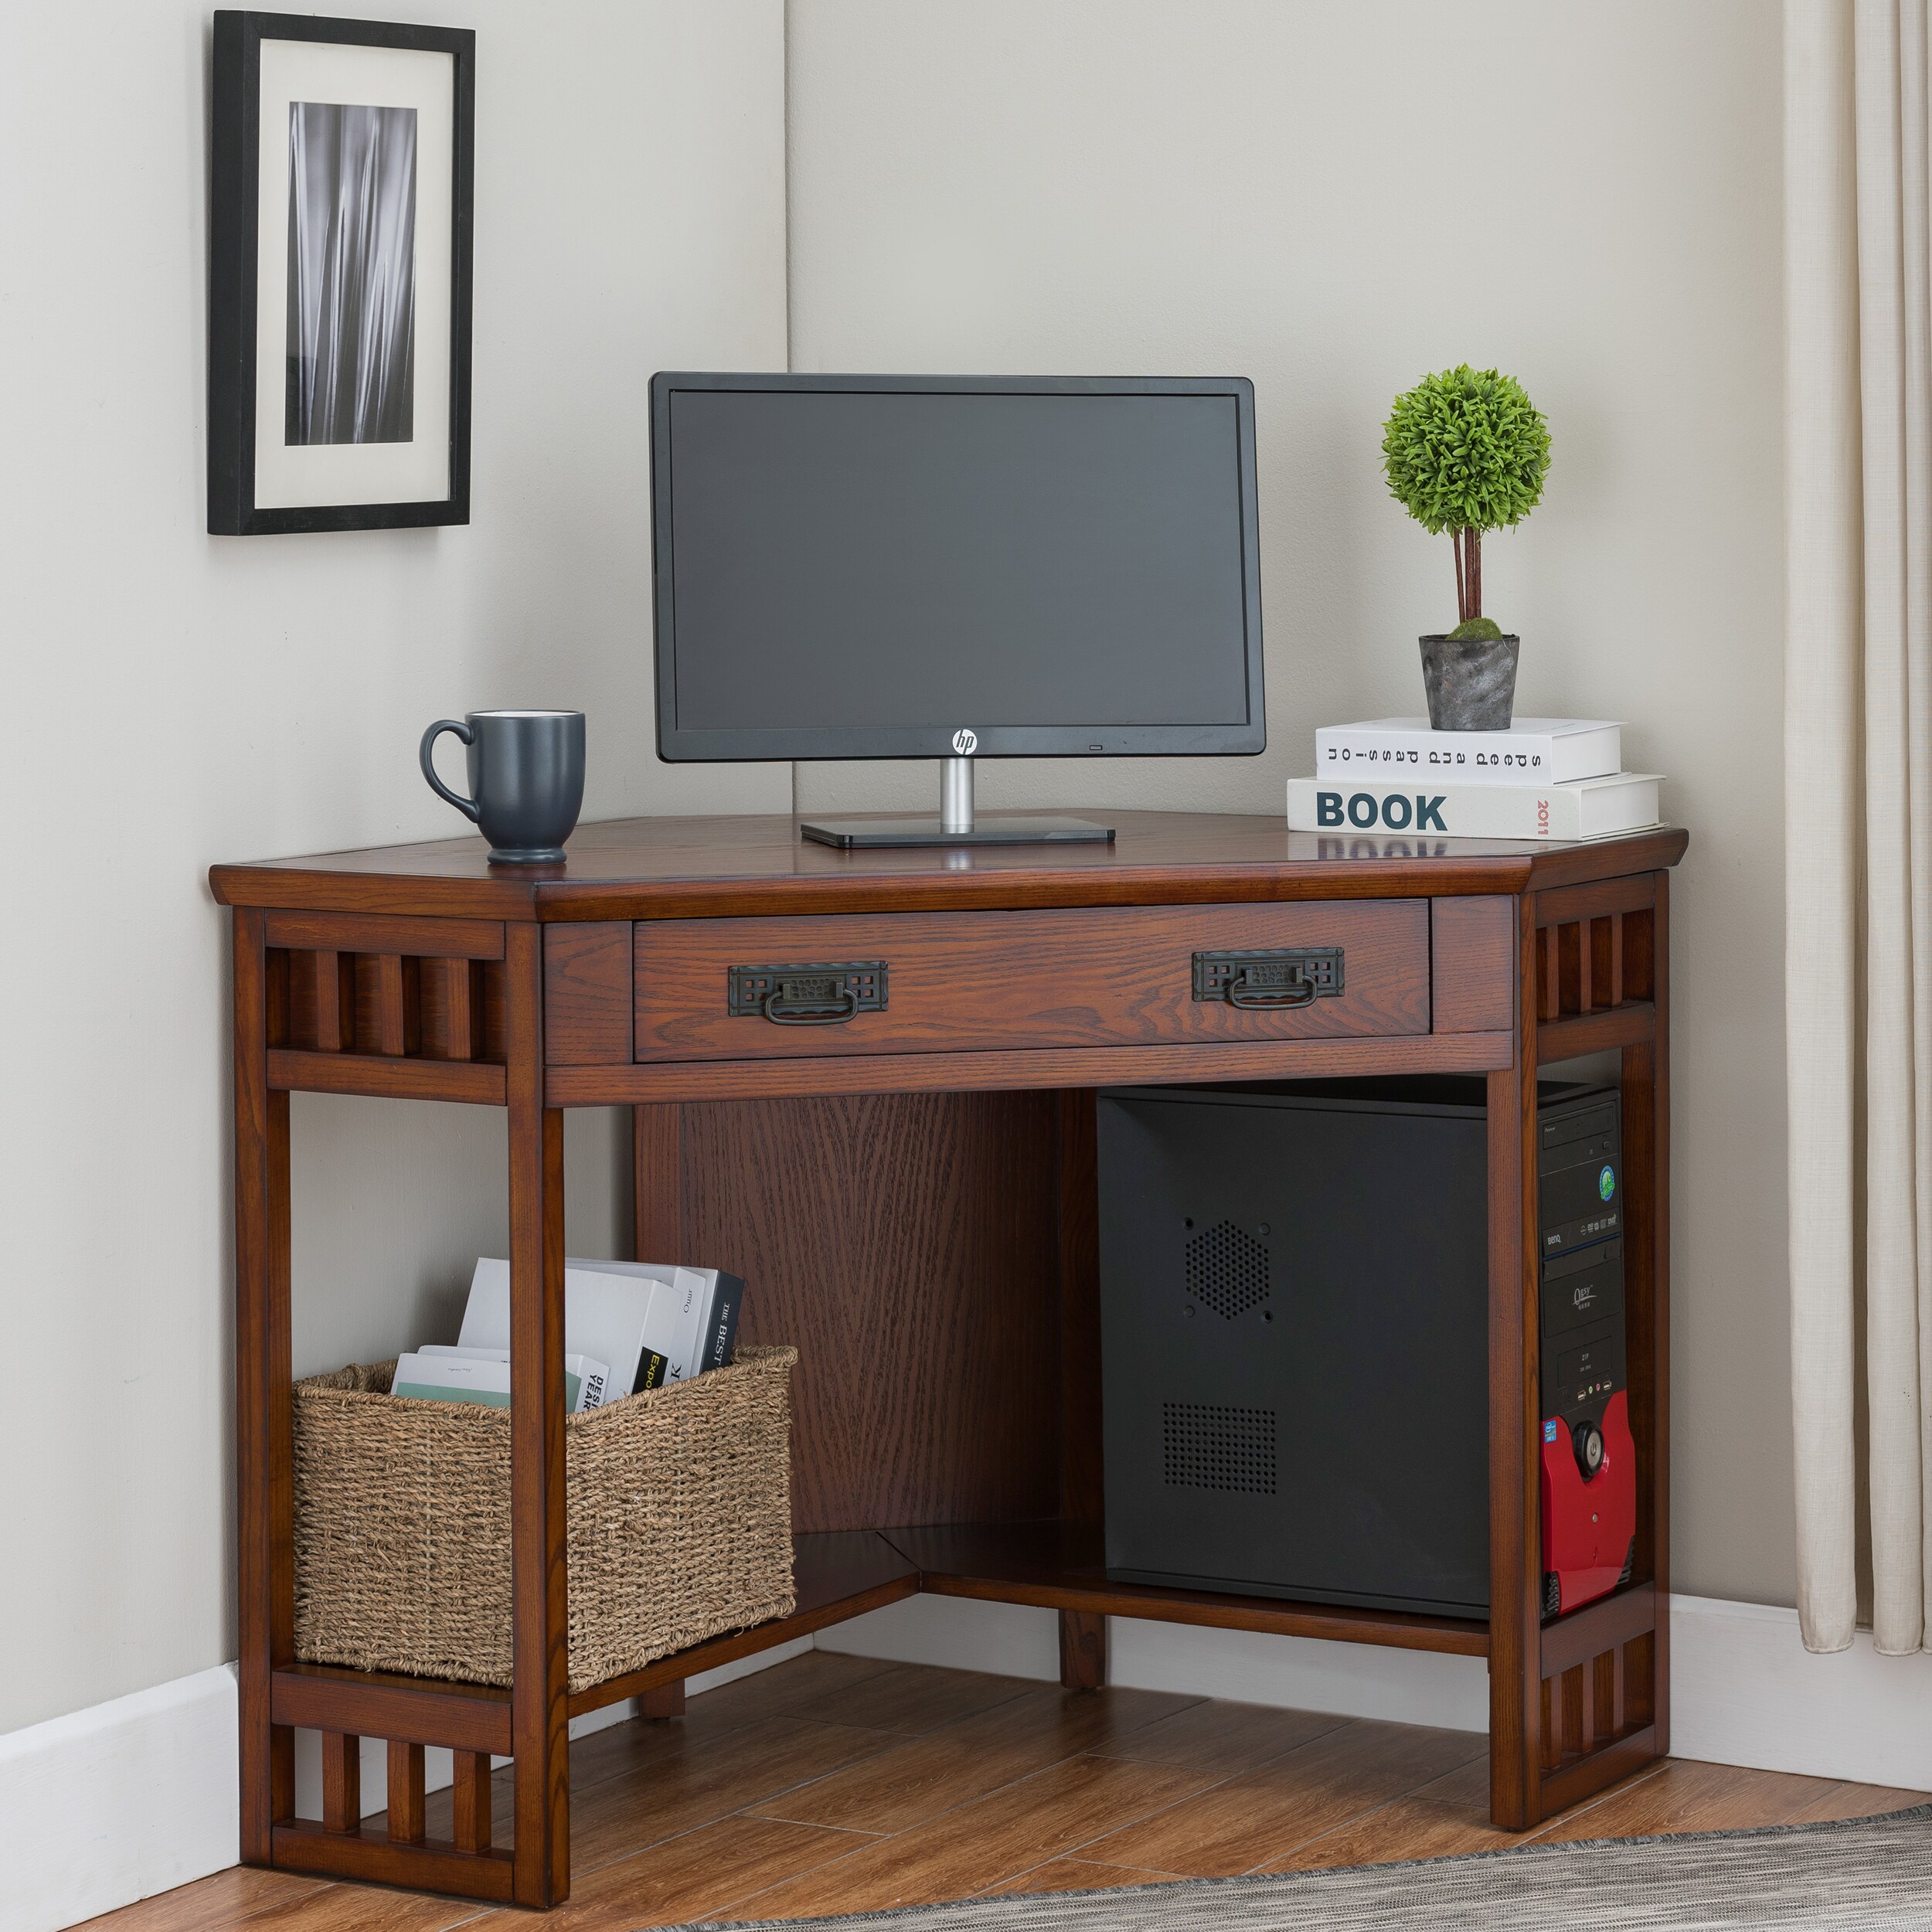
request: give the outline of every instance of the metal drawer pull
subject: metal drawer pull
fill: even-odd
[[[728,1011],[731,1015],[762,1017],[774,1023],[794,1026],[841,1024],[863,1012],[886,1009],[889,971],[884,961],[778,965],[733,965],[729,968]]]
[[[1311,1004],[1317,995],[1313,981],[1296,976],[1284,977],[1277,982],[1264,980],[1261,976],[1266,969],[1245,969],[1230,980],[1223,995],[1227,1005],[1247,1010],[1298,1007]]]
[[[1196,952],[1192,957],[1193,998],[1196,1002],[1218,1001],[1249,1012],[1289,1010],[1311,1005],[1317,998],[1341,995],[1344,990],[1344,954],[1340,947]]]

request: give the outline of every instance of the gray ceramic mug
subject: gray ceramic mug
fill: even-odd
[[[463,720],[443,719],[429,726],[421,741],[420,758],[423,774],[433,790],[474,822],[491,845],[490,862],[533,864],[561,862],[581,808],[585,774],[585,719],[580,712],[492,709],[470,713]],[[454,733],[467,747],[468,777],[471,795],[467,798],[445,786],[434,768],[433,752],[437,739],[444,731]]]

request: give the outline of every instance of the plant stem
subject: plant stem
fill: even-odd
[[[1468,601],[1464,565],[1461,529],[1451,529],[1451,532],[1455,563],[1458,623],[1466,619],[1468,614]]]
[[[1482,615],[1481,565],[1481,532],[1479,527],[1471,526],[1468,531],[1469,550],[1470,615],[1471,618],[1480,618]]]

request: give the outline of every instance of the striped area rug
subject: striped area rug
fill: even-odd
[[[1540,1845],[1402,1864],[1171,1883],[1121,1890],[998,1896],[914,1908],[784,1923],[824,1932],[1757,1932],[1759,1928],[1828,1928],[1833,1932],[1927,1932],[1932,1926],[1932,1804],[1876,1818],[1741,1832]],[[713,1923],[706,1932],[734,1932]]]

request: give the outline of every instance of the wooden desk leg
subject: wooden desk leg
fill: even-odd
[[[675,1103],[637,1106],[632,1108],[634,1202],[633,1260],[645,1262],[677,1262],[684,1253],[682,1189],[682,1107]]]
[[[639,1694],[638,1699],[639,1716],[648,1719],[669,1719],[681,1717],[685,1714],[685,1685],[683,1679],[675,1679],[652,1686]]]
[[[1096,1690],[1104,1686],[1107,1680],[1108,1646],[1107,1617],[1102,1613],[1062,1610],[1058,1613],[1060,1683],[1066,1689],[1081,1691]]]
[[[1669,1750],[1669,1274],[1668,872],[1655,873],[1651,961],[1655,1026],[1653,1040],[1624,1049],[1621,1063],[1628,1228],[1626,1271],[1630,1413],[1638,1461],[1639,1489],[1635,1575],[1654,1580],[1657,1617],[1651,1641],[1648,1708],[1657,1756]]]
[[[1104,1516],[1099,1315],[1097,1106],[1093,1089],[1063,1091],[1057,1101],[1061,1381],[1061,1515],[1069,1522],[1101,1523]],[[1108,1650],[1107,1618],[1098,1613],[1063,1610],[1057,1613],[1060,1682],[1070,1690],[1097,1690],[1107,1682]]]
[[[293,1660],[292,1444],[290,1277],[289,1095],[267,1087],[267,1005],[263,913],[243,908],[233,914],[233,1080],[236,1180],[236,1336],[238,1522],[240,1855],[247,1863],[271,1863],[273,1827],[294,1813],[293,1731],[270,1722],[270,1671]]]
[[[563,1386],[563,1142],[562,1111],[543,1106],[542,933],[535,923],[512,923],[505,929],[511,1295],[513,1673],[512,1736],[515,1771],[514,1900],[543,1908],[563,1902],[570,1893],[567,1731],[567,1600]]]
[[[1491,1600],[1490,1776],[1492,1820],[1504,1828],[1524,1829],[1540,1818],[1543,1712],[1541,1677],[1539,1469],[1536,1439],[1539,1402],[1536,1208],[1534,900],[1526,894],[1516,899],[1518,957],[1515,1065],[1488,1076],[1488,1169],[1490,1267],[1489,1359]]]

